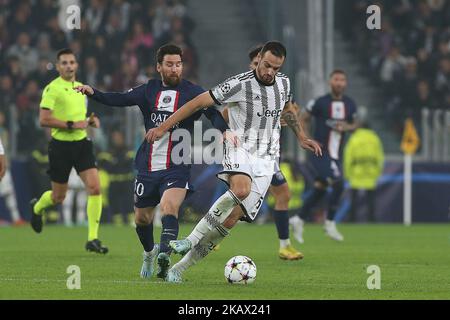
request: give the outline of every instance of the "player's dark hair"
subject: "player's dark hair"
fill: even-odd
[[[346,74],[344,70],[340,69],[336,69],[334,70],[330,73],[330,77],[331,79],[334,75],[339,74],[346,76]]]
[[[274,55],[280,58],[285,58],[287,53],[286,49],[283,44],[277,41],[271,41],[264,44],[264,45],[260,52],[262,57],[262,54],[263,56],[265,52],[269,51]]]
[[[62,48],[64,49],[60,49],[57,53],[57,58],[58,62],[61,55],[70,54],[75,55],[73,51],[69,48]]]
[[[263,46],[264,45],[260,44],[254,47],[249,51],[248,56],[251,62],[259,53],[260,53],[263,47]]]
[[[167,44],[162,46],[158,49],[156,56],[157,60],[157,61],[160,65],[162,63],[165,55],[180,55],[181,59],[183,59],[183,52],[181,48],[175,45],[171,44]]]

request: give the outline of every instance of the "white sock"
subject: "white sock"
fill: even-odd
[[[290,241],[290,239],[284,239],[286,240],[281,239],[279,240],[280,242],[280,248],[285,248],[291,244]]]
[[[235,206],[240,203],[237,197],[233,194],[231,190],[228,190],[212,205],[208,212],[199,222],[191,233],[187,238],[191,242],[193,247],[199,243],[205,236],[208,232],[216,227],[221,225],[230,214]]]
[[[212,230],[204,237],[177,263],[172,267],[180,272],[184,272],[186,269],[195,264],[200,260],[208,255],[212,251],[214,247],[222,241],[229,233],[229,229],[225,228],[224,226],[220,225]]]
[[[148,252],[144,250],[144,254],[147,256],[149,256],[153,253],[156,248],[155,247],[150,251]]]
[[[20,215],[18,211],[17,205],[16,198],[14,193],[11,193],[7,195],[5,199],[6,205],[8,208],[11,214],[12,220],[14,222],[16,222],[20,220]]]

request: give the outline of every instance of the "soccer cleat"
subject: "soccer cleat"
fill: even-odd
[[[327,235],[331,238],[337,241],[343,241],[344,239],[344,238],[341,233],[337,230],[335,222],[330,220],[325,220],[324,228]]]
[[[170,264],[170,257],[167,253],[163,252],[160,252],[157,258],[158,268],[157,277],[160,278],[165,279],[167,276]]]
[[[176,269],[172,268],[168,271],[166,279],[167,282],[176,283],[181,283],[182,281],[182,276],[181,272]]]
[[[107,247],[103,246],[102,245],[100,240],[98,239],[93,239],[95,240],[87,241],[85,248],[87,251],[94,252],[102,254],[106,254],[109,251]]]
[[[179,254],[184,255],[191,250],[192,243],[187,239],[183,239],[181,240],[173,240],[169,242],[169,246],[173,249],[174,252]]]
[[[148,252],[149,253],[144,252],[143,255],[143,262],[140,273],[141,278],[149,278],[153,275],[154,265],[155,260],[158,255],[159,251],[159,245],[155,244],[152,251]]]
[[[38,200],[35,198],[34,198],[30,201],[31,213],[31,226],[33,230],[37,233],[39,233],[42,231],[43,225],[43,220],[42,213],[40,214],[39,215],[34,212],[34,207]]]
[[[304,222],[301,218],[296,215],[295,216],[290,218],[289,220],[289,224],[292,226],[294,238],[300,243],[303,244],[304,242],[303,236]]]
[[[280,248],[279,253],[279,257],[284,260],[299,260],[303,258],[304,256],[302,253],[297,250],[291,245],[288,246],[284,248]]]

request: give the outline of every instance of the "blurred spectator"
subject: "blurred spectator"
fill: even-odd
[[[5,116],[5,124],[6,128],[9,128],[10,110],[14,105],[15,94],[13,88],[13,83],[12,79],[9,75],[5,74],[0,77],[0,110]]]
[[[38,62],[39,57],[38,52],[34,47],[31,47],[31,40],[29,35],[25,32],[21,32],[18,37],[16,43],[9,48],[7,52],[7,56],[14,56],[18,58],[22,70],[26,75],[35,70]]]
[[[123,225],[123,223],[132,223],[134,219],[132,199],[133,197],[133,191],[134,175],[132,170],[133,166],[134,153],[130,151],[125,142],[124,135],[121,131],[116,130],[111,133],[111,141],[110,152],[101,152],[98,157],[100,167],[108,173],[110,182],[109,189],[109,203],[113,222],[117,225]]]
[[[339,9],[345,18],[341,20],[343,34],[357,44],[357,52],[369,74],[376,74],[372,79],[375,85],[382,84],[384,101],[390,115],[389,119],[395,124],[413,114],[416,121],[420,119],[420,111],[423,107],[434,108],[444,108],[447,104],[447,94],[450,90],[450,0],[405,0],[399,1],[379,0],[375,3],[382,7],[382,30],[375,32],[361,32],[361,26],[364,22],[366,15],[365,11],[370,2],[365,0],[350,0]]]
[[[32,143],[40,130],[39,123],[39,105],[41,97],[38,85],[35,80],[29,80],[23,93],[21,93],[17,96],[16,103],[18,111],[18,117],[17,121],[18,125],[17,146],[20,154],[27,155],[32,151]]]
[[[444,98],[444,95],[450,91],[450,57],[445,57],[447,58],[442,58],[439,62],[439,68],[437,73],[436,76],[435,84],[435,88],[440,97]]]
[[[44,33],[41,33],[38,38],[37,44],[37,48],[39,56],[41,59],[43,58],[49,61],[53,61],[55,59],[56,55],[56,50],[52,49],[50,40],[48,34]]]
[[[44,87],[57,76],[55,73],[55,67],[47,58],[43,57],[42,56],[39,60],[38,66],[37,70],[36,70],[29,75],[29,79],[35,80],[40,88]]]
[[[0,0],[0,112],[4,113],[8,123],[11,119],[10,109],[16,109],[18,132],[18,155],[26,155],[30,150],[30,140],[35,132],[43,132],[39,125],[38,108],[41,90],[55,75],[56,52],[61,48],[70,47],[77,56],[80,67],[80,80],[106,91],[122,91],[146,82],[151,78],[156,77],[154,56],[158,46],[173,40],[184,49],[185,70],[187,77],[195,80],[197,64],[196,51],[188,39],[194,24],[188,16],[184,0],[138,0],[134,1],[124,0],[57,0],[26,0],[20,1]],[[124,113],[119,110],[113,110],[92,102],[88,107],[102,117],[102,126],[106,133],[114,126],[123,122]],[[81,30],[63,30],[61,24],[65,9],[69,4],[79,4],[81,9]]]
[[[95,34],[101,31],[100,29],[103,24],[104,26],[104,23],[106,19],[106,6],[104,1],[102,0],[92,0],[85,13],[85,17],[89,25],[89,30],[90,28],[91,32]]]
[[[87,57],[84,64],[84,68],[81,69],[84,76],[82,77],[82,81],[91,85],[92,86],[97,87],[98,83],[101,81],[101,77],[98,66],[97,61],[94,56],[90,56],[88,57]]]

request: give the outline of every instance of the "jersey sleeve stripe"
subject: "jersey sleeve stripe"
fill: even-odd
[[[221,104],[214,95],[212,91],[210,90],[209,89],[209,93],[211,97],[217,105],[221,105]]]

